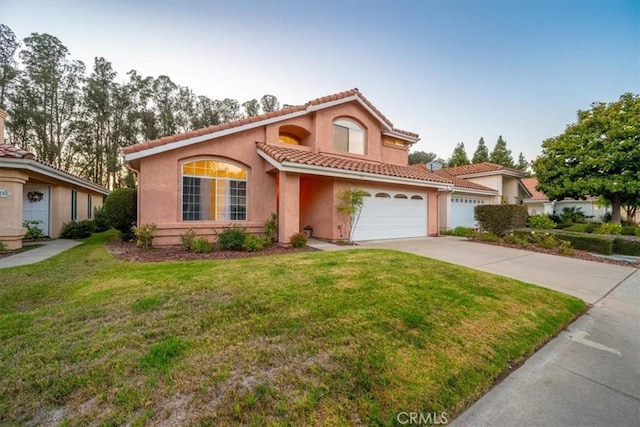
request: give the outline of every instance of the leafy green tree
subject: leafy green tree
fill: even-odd
[[[280,109],[280,105],[277,98],[274,95],[266,94],[261,98],[260,102],[262,109],[265,113],[272,112],[276,111]]]
[[[515,166],[511,151],[507,149],[507,144],[500,135],[495,145],[493,150],[491,151],[489,161],[493,163],[512,168]]]
[[[345,215],[349,218],[350,223],[349,242],[351,242],[364,204],[364,198],[367,193],[365,190],[355,188],[338,192],[336,195],[340,202],[336,208],[337,211]]]
[[[245,109],[245,113],[247,117],[253,117],[259,115],[260,111],[260,104],[258,100],[256,99],[250,99],[252,100],[245,101],[241,106]]]
[[[466,165],[470,164],[470,162],[464,146],[463,142],[458,143],[453,152],[451,157],[448,159],[447,163],[448,167],[452,167]]]
[[[3,24],[0,24],[0,108],[7,110],[7,106],[6,102],[8,93],[19,74],[19,70],[15,58],[15,54],[19,46],[19,44],[12,30],[7,26]]]
[[[608,103],[594,102],[589,110],[578,111],[576,123],[569,125],[561,135],[545,140],[542,145],[542,154],[532,164],[539,182],[538,189],[542,191],[552,200],[559,200],[565,198],[583,198],[588,195],[601,196],[610,201],[612,206],[612,221],[619,224],[621,205],[637,203],[640,190],[640,95],[628,93],[621,95],[619,101]]]
[[[489,152],[483,137],[481,137],[478,143],[476,150],[473,155],[471,162],[475,164],[486,162],[489,162]]]
[[[432,152],[416,151],[408,154],[408,164],[412,165],[415,164],[425,164],[431,162],[435,160],[438,155]]]
[[[516,165],[515,164],[515,168],[520,170],[525,171],[529,168],[529,163],[524,156],[522,152],[520,152],[518,157],[518,161]]]

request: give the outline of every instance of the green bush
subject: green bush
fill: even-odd
[[[196,232],[192,229],[194,228],[189,228],[185,234],[181,234],[180,236],[181,242],[182,247],[188,252],[192,250],[192,246],[194,241],[196,237]]]
[[[524,227],[528,216],[527,207],[523,205],[479,205],[475,207],[475,218],[478,222],[483,230],[491,232],[499,237],[504,236],[508,231]]]
[[[604,223],[594,230],[594,233],[599,234],[616,235],[620,235],[621,231],[622,228],[620,224],[612,223]]]
[[[601,236],[591,235],[567,234],[559,232],[555,234],[556,239],[569,241],[572,247],[576,249],[605,254],[609,254],[613,253],[613,244],[612,239]]]
[[[136,242],[137,246],[147,250],[152,248],[152,244],[155,231],[157,227],[155,224],[151,223],[152,224],[145,224],[139,227],[134,226],[133,231],[136,238]]]
[[[249,234],[245,239],[243,246],[244,249],[249,252],[254,252],[262,250],[266,242],[262,237],[251,234]]]
[[[265,223],[264,233],[269,242],[273,243],[277,242],[278,238],[278,216],[276,213],[272,213],[269,219]]]
[[[551,220],[548,215],[536,215],[528,217],[527,222],[527,226],[534,229],[553,229],[557,224]]]
[[[63,224],[63,228],[60,237],[68,239],[79,239],[89,237],[95,230],[95,225],[93,221],[89,220],[78,221],[72,221],[68,223]]]
[[[491,242],[496,242],[500,239],[494,233],[489,231],[485,232],[475,232],[475,230],[471,238],[474,240],[477,240]]]
[[[4,242],[1,242],[0,240],[0,252],[5,250],[5,246]]]
[[[232,227],[228,227],[223,230],[223,232],[217,235],[217,241],[220,248],[224,250],[241,250],[246,239],[249,234],[246,228],[233,225]]]
[[[457,227],[456,227],[452,230],[451,235],[455,236],[471,238],[474,234],[474,230],[472,228],[459,226]]]
[[[567,207],[563,208],[559,216],[559,223],[568,224],[581,223],[585,222],[587,218],[586,214],[582,211],[580,207]]]
[[[213,251],[213,246],[206,238],[202,237],[200,238],[194,239],[192,243],[191,244],[190,250],[195,253],[209,253]]]
[[[131,188],[121,188],[113,191],[105,200],[104,207],[108,223],[114,228],[120,232],[122,240],[131,240],[133,237],[133,226],[135,226],[137,219],[137,193],[135,189]]]
[[[635,236],[638,237],[640,237],[640,227],[638,227],[635,232]]]
[[[571,246],[571,242],[564,240],[559,242],[561,243],[560,244],[558,248],[561,255],[572,255],[573,253],[573,249]]]
[[[621,228],[621,235],[627,235],[631,236],[636,235],[639,231],[640,233],[640,227],[638,227],[630,225],[626,225]]]
[[[291,235],[289,239],[291,244],[294,248],[301,248],[306,246],[307,244],[307,237],[302,233],[298,232]]]
[[[93,214],[93,220],[94,224],[95,232],[102,232],[110,229],[110,227],[104,206],[100,206],[95,208]]]
[[[633,240],[616,237],[613,241],[613,252],[617,254],[629,255],[634,256],[640,256],[640,241]]]
[[[596,227],[596,224],[592,223],[584,223],[580,224],[575,224],[571,225],[568,227],[564,228],[564,231],[574,232],[587,233],[592,233]]]
[[[37,240],[41,239],[45,237],[43,231],[37,226],[43,222],[40,220],[30,220],[23,222],[23,227],[27,227],[27,232],[24,238],[28,240]]]

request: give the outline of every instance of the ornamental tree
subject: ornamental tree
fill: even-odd
[[[354,188],[349,190],[339,191],[336,195],[340,202],[335,209],[349,218],[350,225],[349,242],[352,242],[353,237],[364,203],[364,198],[368,193],[362,189]]]
[[[620,223],[620,211],[621,205],[635,204],[640,193],[640,96],[636,94],[626,93],[616,102],[608,103],[594,102],[589,110],[577,112],[577,123],[568,125],[564,133],[558,136],[545,140],[542,145],[542,154],[532,163],[539,183],[537,189],[543,192],[552,200],[567,198],[583,199],[587,196],[602,196],[612,204],[612,222]]]

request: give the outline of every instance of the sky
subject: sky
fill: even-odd
[[[458,142],[463,142],[470,158],[482,136],[490,149],[501,134],[516,160],[521,151],[529,161],[540,154],[542,140],[562,133],[567,125],[576,121],[576,111],[590,108],[591,102],[614,102],[625,92],[640,93],[640,0],[591,0],[412,0],[180,1],[66,1],[0,0],[0,22],[10,27],[20,40],[34,32],[57,36],[70,51],[72,59],[82,60],[90,70],[94,57],[101,56],[112,62],[123,82],[127,71],[134,69],[144,76],[168,75],[174,82],[215,99],[232,98],[243,102],[267,93],[275,95],[282,104],[303,104],[312,99],[357,87],[396,127],[420,134],[421,140],[411,150],[434,152],[446,160]]]

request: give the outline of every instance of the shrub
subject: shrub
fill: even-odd
[[[95,232],[100,232],[108,230],[110,227],[104,206],[100,206],[95,208],[93,214],[93,220],[94,224]]]
[[[566,224],[581,223],[585,222],[587,218],[586,214],[582,211],[580,207],[571,206],[573,207],[567,207],[563,208],[561,213],[559,216],[560,223]]]
[[[93,221],[89,220],[84,220],[78,222],[74,221],[64,224],[60,237],[68,239],[79,239],[89,237],[95,230],[95,225]]]
[[[269,219],[265,222],[265,226],[264,231],[266,237],[269,242],[273,243],[277,242],[278,238],[278,217],[277,213],[272,213]]]
[[[598,228],[594,230],[594,233],[599,234],[618,235],[622,232],[621,231],[622,228],[620,224],[612,223],[602,223]]]
[[[250,234],[246,236],[243,245],[244,249],[249,252],[254,252],[262,250],[265,244],[265,240],[259,236],[254,235]]]
[[[605,254],[611,254],[613,251],[613,243],[611,239],[606,237],[591,235],[566,234],[560,232],[555,234],[557,239],[562,240],[569,241],[572,247],[579,250],[583,250]]]
[[[498,236],[491,232],[474,232],[472,239],[477,240],[491,242],[497,242],[498,240]]]
[[[640,227],[638,227],[635,231],[635,235],[636,237],[640,237]]]
[[[246,228],[233,225],[232,227],[228,227],[223,230],[223,232],[217,235],[217,241],[220,248],[226,250],[241,250],[246,239],[249,233]]]
[[[291,244],[294,248],[301,248],[306,246],[307,242],[307,237],[302,233],[298,232],[291,235],[289,239]]]
[[[559,252],[560,254],[565,255],[572,255],[573,253],[573,249],[571,246],[571,242],[564,240],[565,241],[560,241],[559,248],[558,246]]]
[[[133,229],[136,238],[136,242],[137,246],[147,250],[152,247],[153,237],[154,232],[158,226],[152,223],[150,224],[145,224],[139,227],[134,226]]]
[[[192,229],[194,228],[189,228],[185,234],[181,234],[180,236],[181,242],[182,247],[188,252],[192,250],[192,246],[194,241],[196,237],[196,232]]]
[[[592,233],[596,227],[596,224],[590,223],[584,223],[580,224],[574,224],[564,228],[564,231],[574,232],[587,233]]]
[[[537,243],[538,246],[545,249],[553,249],[559,246],[560,246],[560,241],[554,238],[553,236],[549,235],[545,235],[540,238]]]
[[[200,238],[194,239],[192,243],[191,244],[190,250],[195,253],[209,253],[213,251],[213,246],[206,238],[202,237]]]
[[[40,220],[30,220],[23,222],[23,227],[27,227],[27,232],[24,238],[28,240],[36,240],[41,239],[45,237],[43,231],[37,226],[43,222]]]
[[[599,218],[602,223],[607,223],[612,221],[612,213],[610,212],[606,212],[606,213],[600,216]]]
[[[473,236],[474,230],[471,228],[458,226],[460,227],[456,227],[453,229],[451,234],[454,236],[465,237],[470,238]]]
[[[621,228],[621,235],[627,235],[631,236],[635,235],[640,231],[640,227],[638,227],[630,225],[626,225]]]
[[[527,221],[528,227],[535,229],[553,229],[557,224],[551,220],[548,215],[535,215],[529,217]]]
[[[475,207],[475,218],[478,222],[483,230],[489,231],[500,237],[504,236],[508,231],[524,227],[526,223],[527,215],[527,207],[523,205],[479,205]]]
[[[640,256],[640,241],[630,240],[618,237],[613,240],[613,252],[619,254],[635,256]]]
[[[130,240],[133,236],[132,227],[136,224],[137,216],[137,193],[135,189],[131,188],[121,188],[115,190],[107,197],[103,206],[109,224],[121,233],[122,240]]]
[[[5,246],[4,242],[0,242],[0,252],[5,250]]]

